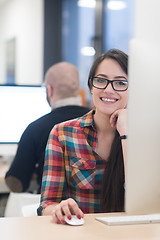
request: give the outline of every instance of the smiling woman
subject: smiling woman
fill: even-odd
[[[124,170],[126,150],[126,139],[119,137],[127,134],[127,120],[126,122],[127,112],[126,105],[128,100],[127,79],[128,56],[124,53],[117,49],[113,49],[98,57],[93,64],[89,74],[88,83],[92,96],[95,107],[87,114],[79,118],[62,123],[54,127],[50,134],[47,146],[42,184],[41,203],[37,213],[40,215],[52,215],[54,222],[58,222],[65,223],[64,214],[68,219],[72,218],[71,214],[75,215],[79,218],[83,218],[84,213],[120,211],[124,211]],[[93,81],[95,77],[105,82],[105,86],[98,88],[94,86]],[[115,86],[115,81],[120,84]],[[119,85],[122,86],[119,90]]]
[[[91,80],[90,79],[92,88],[91,90],[93,98],[93,102],[94,104],[97,108],[97,114],[101,114],[104,112],[110,114],[111,114],[117,110],[115,109],[120,109],[125,107],[127,103],[127,87],[128,85],[127,76],[118,63],[113,59],[108,59],[106,58],[99,65],[96,71],[95,70],[95,75]],[[100,80],[105,80],[105,87],[103,82],[101,81],[97,83],[97,78],[98,80],[101,76]],[[106,103],[110,103],[110,104],[106,107]],[[99,85],[102,84],[103,88]],[[105,105],[101,103],[101,102],[105,103]],[[111,103],[116,103],[114,105],[112,104]],[[108,79],[112,79],[113,80],[108,80]]]

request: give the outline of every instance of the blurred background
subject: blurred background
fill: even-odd
[[[0,0],[0,110],[1,112],[0,125],[0,216],[3,216],[9,190],[6,186],[4,180],[5,173],[10,165],[15,154],[18,142],[21,135],[28,123],[50,111],[49,107],[45,99],[45,90],[38,87],[43,84],[44,75],[48,68],[55,63],[62,61],[67,61],[77,66],[80,76],[81,94],[83,101],[83,105],[91,106],[90,97],[87,84],[88,73],[94,59],[100,54],[111,48],[118,48],[128,53],[129,49],[129,42],[134,36],[134,0],[35,0]]]
[[[95,57],[101,53],[106,51],[111,48],[118,48],[128,53],[128,46],[129,40],[134,36],[134,0],[58,0],[0,0],[0,84],[14,84],[37,85],[41,84],[46,70],[53,64],[60,61],[68,61],[76,65],[79,68],[81,85],[86,94],[87,103],[90,97],[88,93],[87,82],[88,73],[91,65]]]
[[[142,207],[144,198],[148,200],[152,196],[159,201],[159,157],[160,153],[159,142],[159,137],[160,131],[159,124],[160,120],[159,101],[160,49],[159,12],[160,4],[159,0],[148,1],[144,0],[0,0],[0,109],[1,113],[0,122],[0,163],[4,166],[0,170],[0,216],[3,215],[6,198],[2,196],[9,192],[4,183],[4,178],[5,172],[11,162],[16,151],[18,140],[12,139],[20,129],[20,123],[26,119],[21,111],[25,109],[22,99],[29,104],[28,109],[34,108],[33,112],[37,111],[40,99],[45,96],[45,92],[37,87],[43,84],[44,75],[47,69],[53,64],[62,61],[67,61],[72,63],[77,66],[80,74],[80,81],[82,93],[84,97],[84,104],[90,106],[90,96],[87,85],[88,73],[94,59],[100,54],[111,48],[118,48],[130,55],[130,90],[131,88],[129,108],[133,110],[129,113],[130,126],[129,139],[129,156],[131,160],[130,170],[133,186],[129,188],[132,193],[131,196],[138,196],[137,189],[144,189],[142,185],[144,183],[147,188],[146,195],[143,194]],[[6,87],[10,85],[16,85],[17,91],[4,93]],[[145,166],[145,171],[141,171],[142,167],[136,168],[143,159],[142,165]],[[41,97],[37,99],[37,103],[34,107],[32,103],[36,103],[35,96],[39,96],[39,92]],[[137,180],[141,179],[135,187],[135,171]],[[14,115],[18,117],[15,122],[11,119]],[[28,97],[29,91],[35,97]],[[20,85],[28,86],[22,94],[24,88]],[[157,193],[153,194],[151,188]],[[138,197],[138,202],[140,202],[141,197]],[[34,115],[28,112],[28,116]],[[10,126],[12,121],[14,128]],[[142,179],[142,173],[146,174]],[[134,164],[136,159],[138,165]],[[157,186],[152,188],[152,184]],[[23,116],[23,120],[19,118]],[[155,166],[155,170],[151,168]],[[135,204],[133,197],[133,205]]]

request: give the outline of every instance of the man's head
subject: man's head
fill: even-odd
[[[45,83],[47,94],[47,99],[51,107],[53,107],[54,103],[58,100],[71,97],[75,97],[78,96],[79,92],[79,75],[77,70],[75,66],[74,65],[67,62],[61,62],[56,64],[55,64],[49,68],[47,72],[46,71],[45,79],[44,83]]]

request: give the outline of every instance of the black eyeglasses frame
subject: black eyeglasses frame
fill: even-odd
[[[116,90],[113,85],[113,83],[119,81],[117,82],[122,81],[128,83],[128,81],[126,80],[109,80],[105,78],[101,77],[93,77],[92,76],[91,81],[92,86],[98,89],[106,89],[109,84],[111,84],[112,87],[114,91],[122,92],[127,90],[128,89],[128,85],[127,84],[127,88],[123,90]],[[102,88],[94,86],[93,81],[94,78],[99,78],[103,79],[107,81],[106,86]]]

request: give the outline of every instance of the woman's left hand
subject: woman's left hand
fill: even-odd
[[[125,135],[127,135],[127,117],[128,113],[127,109],[119,109],[117,110],[111,115],[110,120],[111,127],[116,128],[120,135],[120,136]]]

